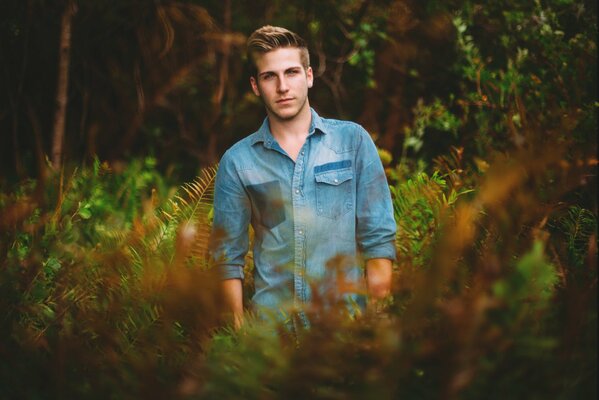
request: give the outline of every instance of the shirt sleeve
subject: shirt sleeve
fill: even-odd
[[[212,247],[212,254],[215,266],[220,272],[222,279],[244,279],[243,268],[249,245],[248,229],[250,218],[250,204],[249,199],[228,152],[223,156],[219,165],[215,183],[214,213],[211,237]]]
[[[356,197],[356,236],[358,247],[365,259],[384,258],[392,260],[396,260],[395,240],[396,228],[390,191],[385,173],[375,145],[370,136],[364,129],[360,126],[358,151],[356,157],[356,174],[357,178]]]

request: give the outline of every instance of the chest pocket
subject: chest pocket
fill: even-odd
[[[249,193],[255,206],[255,210],[257,214],[257,220],[267,228],[271,229],[275,227],[285,220],[285,211],[280,182],[278,181],[271,181],[265,183],[245,186]]]
[[[353,172],[350,159],[344,161],[325,164],[315,167],[316,195],[316,205],[317,215],[332,219],[336,219],[351,210],[353,206],[352,193],[352,186]]]

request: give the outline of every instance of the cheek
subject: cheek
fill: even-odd
[[[270,93],[272,93],[272,85],[269,83],[271,82],[261,82],[257,87],[257,91],[259,92],[261,96],[266,97],[264,96],[269,96]]]
[[[269,85],[264,85],[262,86],[261,87],[260,92],[263,98],[264,97],[269,98],[273,96],[273,92],[274,94],[276,91],[276,89],[274,89]]]

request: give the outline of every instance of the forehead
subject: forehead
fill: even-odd
[[[280,48],[264,53],[255,54],[255,61],[258,74],[268,71],[272,71],[274,72],[288,69],[294,67],[302,67],[301,57],[300,54],[301,50],[299,48],[291,47],[287,47],[283,48]]]

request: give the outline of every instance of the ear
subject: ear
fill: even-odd
[[[260,92],[255,77],[251,76],[250,79],[250,83],[252,90],[256,96],[260,96]]]
[[[313,71],[311,67],[309,66],[306,70],[307,84],[308,88],[311,88],[313,85]]]

